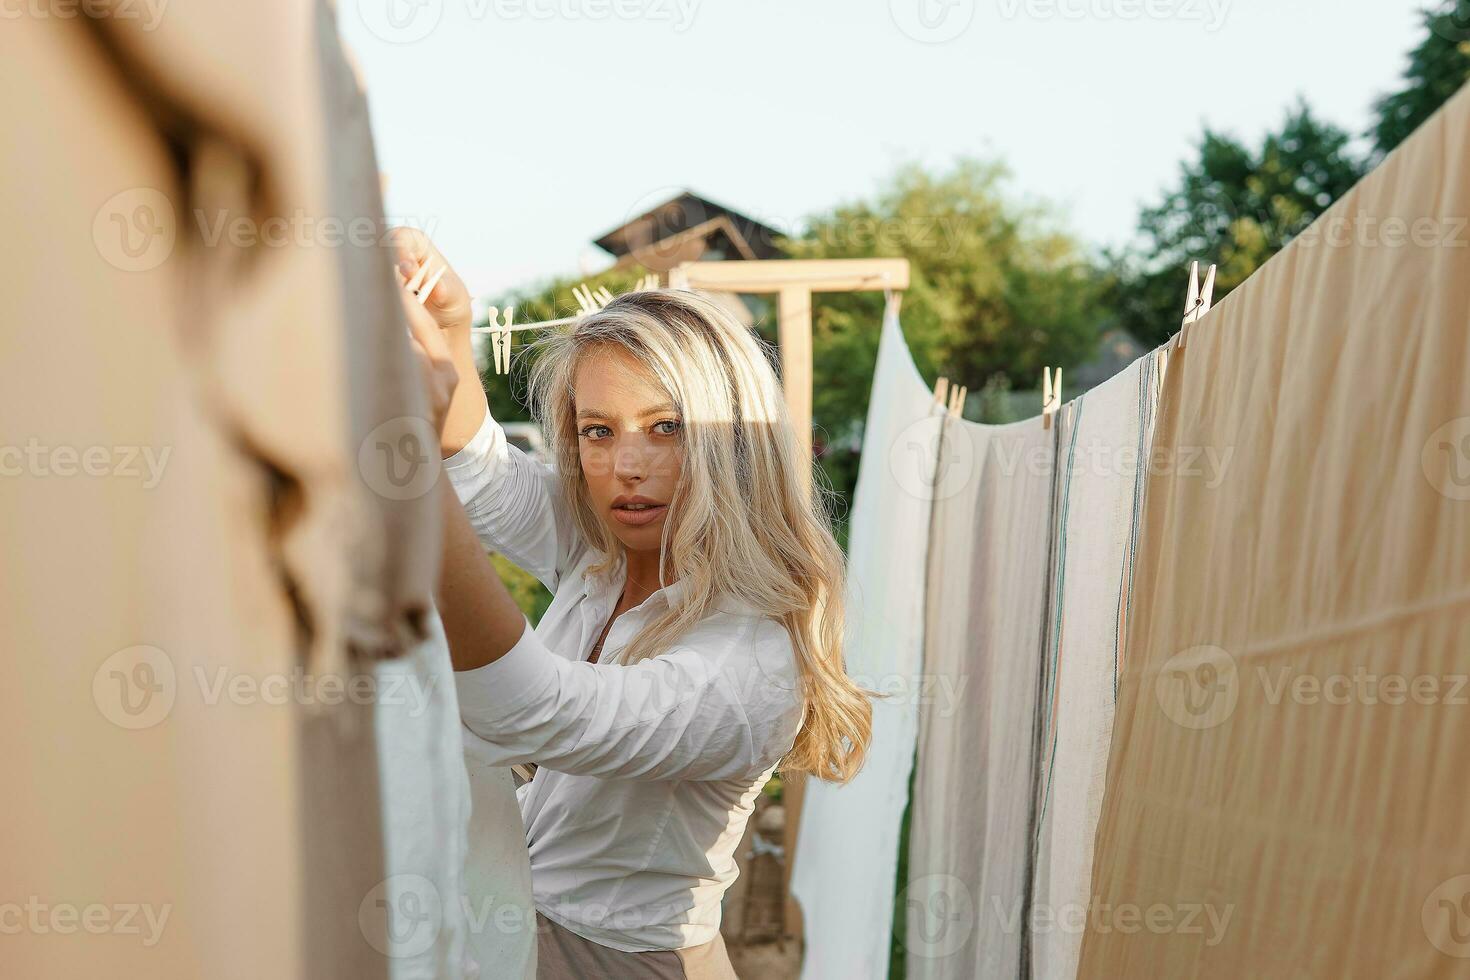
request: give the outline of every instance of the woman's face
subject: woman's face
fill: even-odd
[[[630,551],[657,551],[683,461],[682,420],[665,391],[650,376],[638,360],[624,350],[609,347],[585,357],[575,375],[575,418],[581,467],[593,507],[612,532]]]

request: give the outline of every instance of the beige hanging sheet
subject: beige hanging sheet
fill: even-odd
[[[1152,457],[1130,621],[1080,969],[1082,977],[1449,977],[1470,972],[1470,655],[1470,92],[1462,92],[1324,217],[1189,330],[1186,346],[1169,356]],[[1217,474],[1199,465],[1210,451],[1225,463]]]

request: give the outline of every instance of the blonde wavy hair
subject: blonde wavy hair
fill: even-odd
[[[612,567],[622,545],[593,510],[581,468],[575,417],[574,383],[581,360],[605,344],[633,354],[666,391],[682,417],[683,465],[664,528],[660,559],[661,582],[687,581],[689,599],[661,614],[631,641],[622,659],[626,664],[657,655],[694,626],[725,594],[743,600],[784,625],[794,648],[804,707],[801,728],[780,767],[840,783],[851,779],[862,765],[871,737],[871,695],[848,678],[843,660],[845,576],[843,556],[833,536],[827,506],[831,494],[814,479],[813,464],[793,429],[771,362],[768,346],[721,307],[695,292],[647,289],[625,294],[533,344],[530,405],[551,444],[564,494],[581,532],[607,558],[594,571]]]

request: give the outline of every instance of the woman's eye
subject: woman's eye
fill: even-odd
[[[580,431],[580,435],[584,437],[593,439],[602,438],[604,433],[610,431],[606,426],[598,425],[589,425]]]
[[[673,435],[677,433],[681,427],[681,423],[676,420],[664,420],[655,424],[654,429],[665,435]],[[665,426],[669,428],[659,428]]]

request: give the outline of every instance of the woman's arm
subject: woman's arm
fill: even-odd
[[[453,666],[456,671],[471,670],[497,661],[514,646],[529,625],[520,609],[506,589],[473,529],[450,482],[444,479],[439,485],[443,514],[443,544],[437,602],[448,640]]]
[[[802,716],[791,645],[783,627],[773,621],[743,620],[744,625],[728,629],[701,629],[671,650],[635,664],[596,664],[568,659],[548,650],[529,628],[508,652],[490,664],[454,675],[462,719],[467,728],[487,743],[485,749],[501,766],[532,762],[548,770],[607,778],[678,780],[751,779],[775,765],[792,746]]]
[[[501,426],[486,412],[479,430],[461,450],[443,461],[444,468],[456,496],[483,546],[502,554],[556,592],[564,574],[574,565],[587,546],[564,500],[557,472],[509,443]]]

